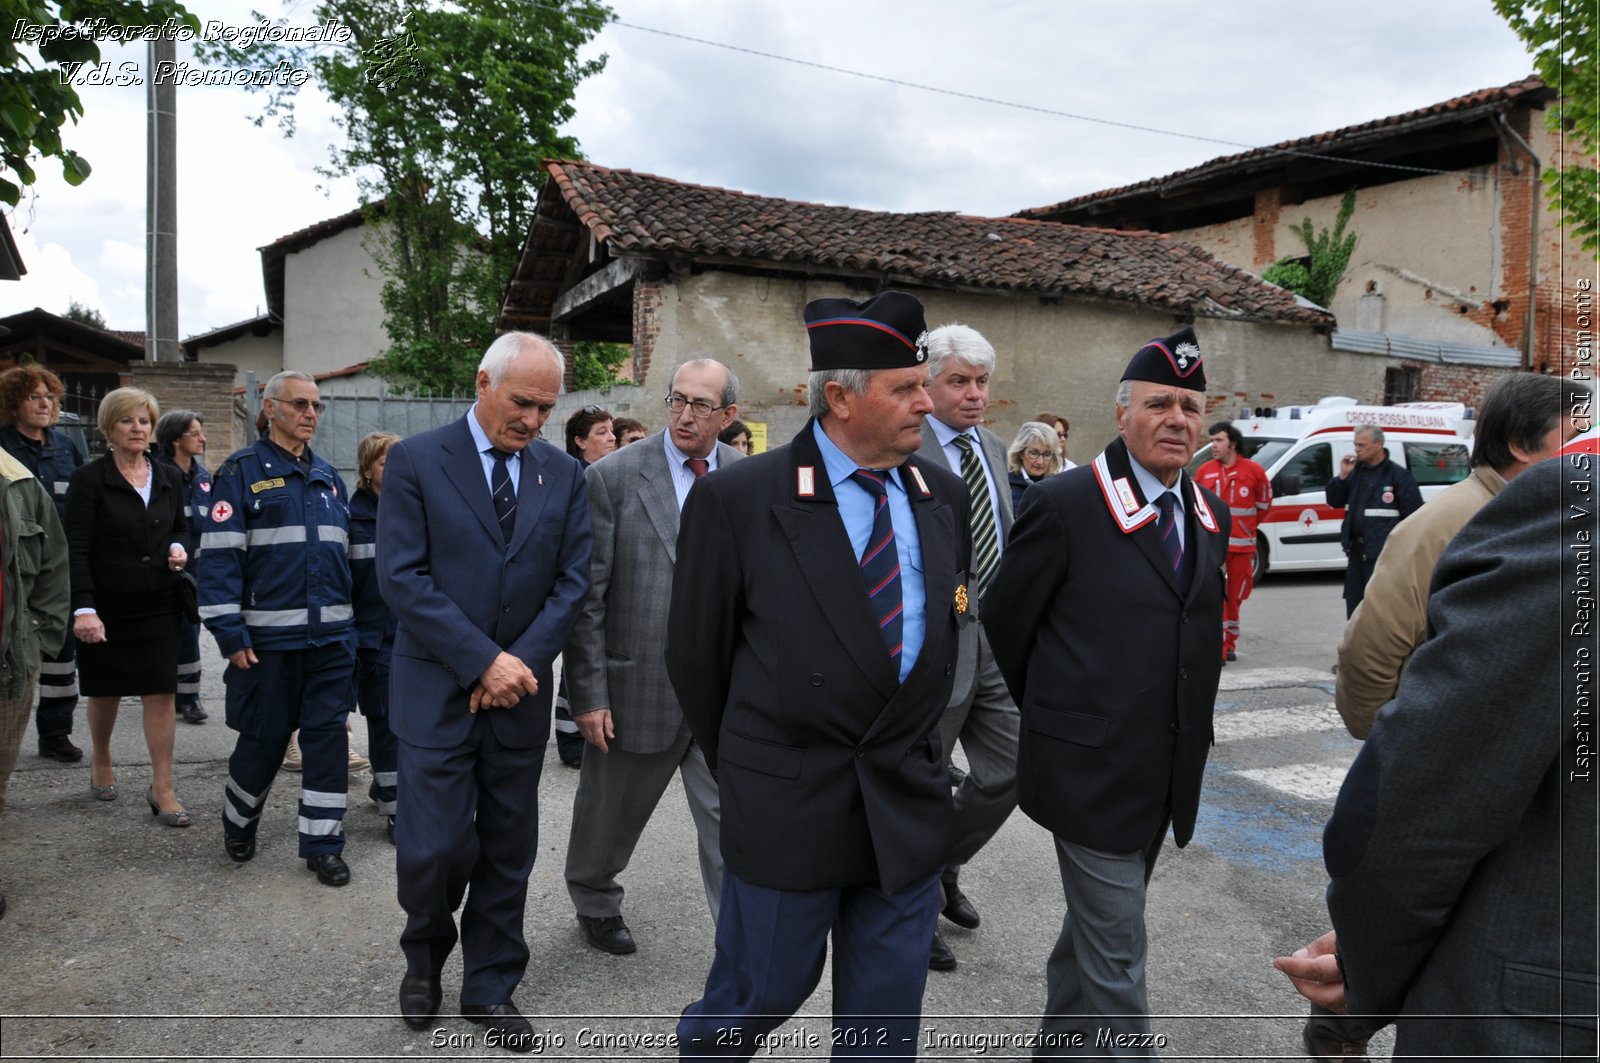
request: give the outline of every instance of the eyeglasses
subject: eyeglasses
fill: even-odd
[[[1031,448],[1027,448],[1023,453],[1028,458],[1036,460],[1043,460],[1055,457],[1052,453],[1046,452]]]
[[[590,404],[583,407],[581,412],[588,415],[593,415],[603,413],[604,408],[596,404]]]
[[[274,399],[270,401],[282,403],[291,407],[298,413],[304,414],[308,409],[319,415],[327,410],[327,402],[320,400],[308,400],[303,398],[290,399]]]
[[[53,396],[48,393],[38,393],[27,396],[24,401],[38,403],[50,403],[54,401]]]
[[[701,419],[707,418],[716,411],[727,408],[726,405],[714,405],[707,400],[701,399],[691,400],[680,394],[675,393],[666,397],[664,401],[669,410],[674,414],[680,414],[686,406],[690,408],[694,417]]]

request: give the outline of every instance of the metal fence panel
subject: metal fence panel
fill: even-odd
[[[321,419],[313,447],[318,454],[336,467],[353,491],[356,478],[356,458],[359,441],[374,431],[392,432],[404,438],[443,425],[461,417],[472,404],[471,396],[433,398],[409,396],[328,396],[325,400],[328,406]]]

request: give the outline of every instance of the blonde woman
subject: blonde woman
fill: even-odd
[[[386,820],[386,833],[391,845],[394,841],[398,745],[388,725],[389,675],[397,623],[378,590],[375,559],[378,507],[387,455],[400,436],[386,432],[373,432],[359,441],[357,453],[358,486],[351,499],[349,551],[354,619],[357,636],[357,705],[367,724],[373,780],[367,793]]]
[[[187,565],[187,498],[179,472],[168,464],[152,461],[150,451],[159,409],[155,397],[139,388],[119,388],[107,394],[99,404],[98,425],[109,445],[107,454],[78,468],[69,479],[65,518],[81,693],[85,694],[92,746],[91,797],[109,801],[118,796],[110,746],[121,697],[134,695],[142,699],[144,732],[151,759],[152,782],[145,796],[153,814],[163,826],[188,827],[191,819],[176,796],[172,774],[176,680],[181,634],[178,575]]]
[[[1052,425],[1037,421],[1029,421],[1022,425],[1007,452],[1007,460],[1014,513],[1020,508],[1023,495],[1027,487],[1061,471],[1060,443],[1056,430]]]

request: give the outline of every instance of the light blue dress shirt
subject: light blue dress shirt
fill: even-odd
[[[1172,488],[1167,487],[1152,473],[1135,460],[1129,455],[1129,463],[1141,493],[1153,506],[1161,493],[1171,493],[1175,499],[1175,518],[1180,547],[1186,546],[1185,500],[1181,490],[1182,482],[1182,473]]]
[[[926,624],[925,612],[926,596],[920,540],[910,499],[898,469],[889,470],[886,477],[889,508],[899,560],[903,604],[902,641],[899,678],[903,682],[914,665],[925,640]],[[874,496],[849,477],[860,467],[827,437],[820,424],[814,424],[813,429],[847,534],[858,561],[869,545],[876,506]]]
[[[690,457],[674,445],[669,432],[663,432],[663,446],[668,466],[671,471],[678,507],[681,512],[687,496],[696,479],[693,473],[686,464]],[[708,462],[708,473],[716,470],[720,467],[719,462],[718,448],[714,446],[706,458]]]

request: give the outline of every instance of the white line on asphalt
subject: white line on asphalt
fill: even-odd
[[[1316,703],[1277,708],[1218,713],[1213,717],[1216,742],[1280,737],[1290,735],[1326,731],[1341,731],[1343,724],[1330,700]]]
[[[1317,686],[1334,683],[1332,671],[1298,667],[1266,668],[1239,668],[1236,664],[1224,668],[1220,677],[1219,690],[1232,691],[1300,686]]]
[[[1318,764],[1296,764],[1270,768],[1239,770],[1235,774],[1304,800],[1330,802],[1336,798],[1347,772],[1347,767]]]

